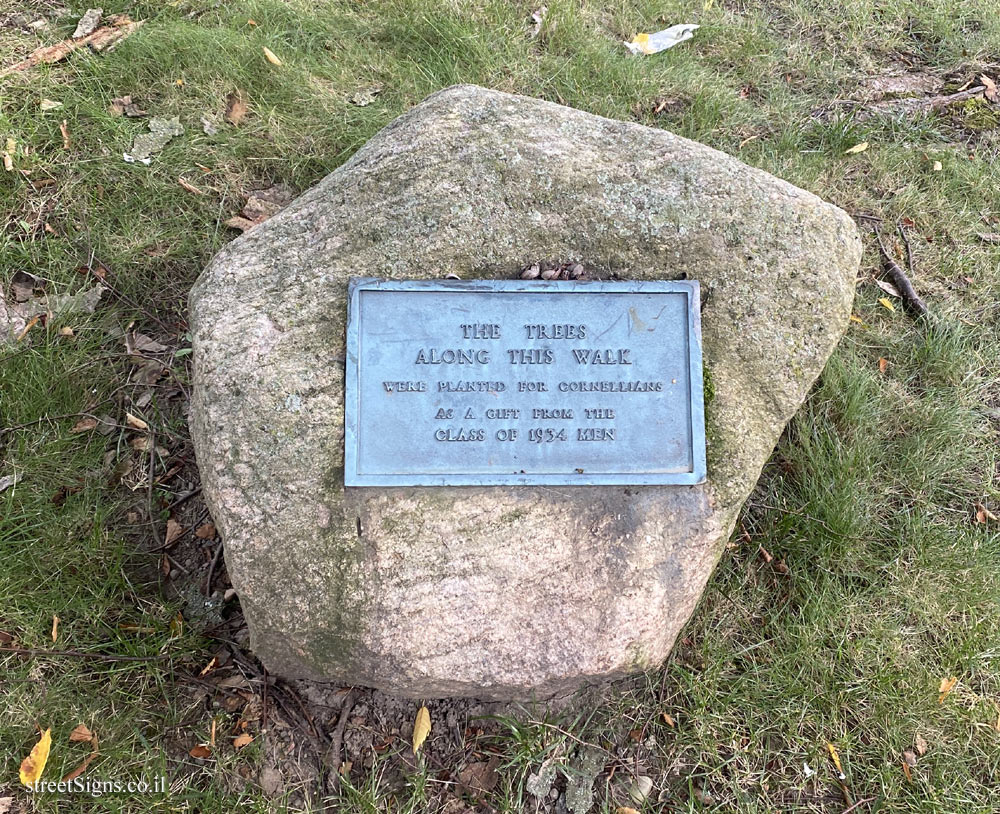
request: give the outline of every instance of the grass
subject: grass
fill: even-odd
[[[164,450],[154,475],[190,455],[182,413],[187,383],[185,296],[201,267],[233,234],[222,223],[241,209],[248,190],[284,181],[303,191],[348,158],[371,135],[425,95],[455,82],[473,82],[672,130],[737,155],[854,211],[910,223],[917,283],[934,312],[927,327],[879,305],[877,250],[869,236],[851,329],[770,461],[694,618],[664,670],[613,686],[573,712],[531,709],[503,714],[477,742],[500,758],[498,783],[485,798],[497,811],[535,810],[525,784],[545,766],[556,767],[557,789],[578,772],[585,742],[606,753],[594,810],[624,806],[636,771],[654,778],[648,811],[843,811],[852,799],[862,812],[994,812],[1000,772],[1000,524],[976,522],[976,503],[998,510],[1000,248],[975,236],[1000,229],[997,109],[974,105],[921,119],[812,116],[838,99],[855,98],[862,79],[906,68],[944,73],[952,89],[996,65],[1000,30],[995,4],[856,0],[703,3],[551,0],[539,38],[529,37],[531,4],[412,0],[173,3],[104,3],[105,13],[126,12],[146,25],[109,54],[85,54],[0,80],[0,137],[15,139],[14,167],[53,183],[36,190],[19,172],[0,172],[0,267],[5,285],[19,269],[48,280],[48,292],[74,293],[97,282],[80,267],[106,268],[109,291],[95,314],[57,317],[0,352],[0,426],[0,474],[21,476],[0,498],[0,628],[24,648],[60,648],[146,659],[130,661],[0,655],[0,800],[9,792],[28,810],[66,810],[53,795],[28,800],[16,789],[16,767],[37,739],[36,724],[53,728],[55,746],[46,778],[61,776],[82,761],[87,747],[66,742],[71,728],[84,721],[100,734],[101,755],[83,777],[170,777],[171,796],[74,798],[72,811],[202,811],[318,807],[291,793],[269,800],[256,780],[268,754],[260,744],[204,762],[186,756],[216,715],[227,726],[235,716],[214,710],[180,678],[198,674],[217,647],[198,623],[172,624],[185,601],[159,589],[146,511],[149,457],[133,453],[124,434],[72,433],[79,412],[123,418],[146,389],[122,339],[130,324],[174,348],[145,415]],[[387,755],[377,755],[343,782],[339,804],[351,811],[419,811],[442,806],[442,772],[455,778],[462,766],[421,764],[394,784]],[[146,167],[121,161],[146,120],[113,117],[107,105],[128,93],[155,116],[179,116],[186,129]],[[36,34],[12,26],[0,7],[0,50],[5,64],[72,32],[80,6]],[[694,40],[657,57],[629,59],[619,41],[681,20],[702,23]],[[241,125],[203,134],[201,116],[219,116],[232,89],[242,89],[252,110]],[[154,489],[152,507],[158,529],[166,521],[165,507],[187,486],[174,480]],[[367,107],[349,104],[353,92],[378,84],[384,91]],[[920,738],[929,746],[906,779],[901,763]],[[837,781],[826,744],[839,750],[849,799]],[[952,675],[959,681],[941,704],[939,682]],[[264,45],[282,59],[280,69],[263,60]],[[25,7],[41,16],[50,6],[37,0]],[[60,110],[40,111],[45,98],[62,102]],[[864,140],[871,146],[855,156],[844,151]],[[60,617],[58,641],[51,641],[52,616]],[[178,177],[207,193],[188,193]]]

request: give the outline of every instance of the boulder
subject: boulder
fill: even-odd
[[[861,250],[857,229],[842,209],[716,150],[658,129],[603,118],[556,104],[470,86],[455,86],[434,94],[376,134],[352,158],[282,212],[223,248],[201,275],[190,297],[195,372],[191,427],[206,501],[224,540],[227,567],[249,625],[252,648],[273,673],[375,687],[403,696],[508,699],[549,696],[659,665],[692,613],[737,518],[784,426],[802,402],[848,324]],[[343,484],[346,293],[349,277],[511,279],[529,262],[580,260],[599,274],[635,279],[696,278],[701,282],[709,480],[697,486],[345,488]]]

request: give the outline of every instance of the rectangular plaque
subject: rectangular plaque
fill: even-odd
[[[697,484],[706,477],[699,291],[698,282],[474,281],[352,279],[349,289],[345,394],[345,486],[435,485],[498,485]]]

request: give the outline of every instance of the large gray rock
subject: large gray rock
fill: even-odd
[[[692,612],[765,460],[847,326],[861,250],[856,228],[844,212],[813,195],[710,148],[658,130],[472,86],[456,86],[435,94],[382,130],[342,166],[277,216],[225,247],[202,274],[191,295],[195,377],[191,424],[206,499],[224,539],[227,565],[250,627],[253,648],[272,672],[367,685],[411,696],[467,695],[501,699],[566,692],[584,683],[657,666]],[[507,278],[537,259],[571,260],[634,279],[698,278],[706,295],[702,314],[707,397],[708,483],[694,487],[343,488],[344,355],[347,281],[350,276]]]

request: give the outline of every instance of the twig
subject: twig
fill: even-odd
[[[153,656],[124,656],[72,650],[55,650],[24,648],[9,646],[0,646],[0,652],[8,652],[17,654],[44,657],[67,657],[88,658],[110,662],[121,661],[155,661],[167,658],[166,653]]]
[[[211,596],[211,589],[214,572],[223,548],[223,544],[221,540],[217,545],[215,553],[211,561],[209,566],[204,589],[204,596]]]
[[[340,774],[340,768],[342,764],[342,754],[343,740],[350,714],[355,703],[353,687],[347,694],[343,700],[337,724],[332,736],[330,745],[327,752],[328,760],[324,761],[329,765],[333,775],[334,791],[339,786]]]
[[[155,545],[154,550],[159,551],[165,547],[164,542],[159,533],[159,529],[153,511],[153,492],[155,473],[156,437],[155,431],[150,427],[149,460],[149,474],[147,488],[147,511],[150,522],[150,528],[154,538]]]
[[[844,814],[848,814],[856,809],[860,806],[866,803],[872,802],[876,799],[873,797],[862,799],[851,805],[841,813]]]
[[[882,241],[880,232],[876,228],[875,233],[886,274],[890,277],[908,307],[922,317],[927,316],[928,312],[927,306],[917,293],[907,275],[888,252]]]
[[[199,486],[198,487],[181,496],[171,503],[167,508],[168,511],[176,508],[185,502],[201,493],[203,487]]]

